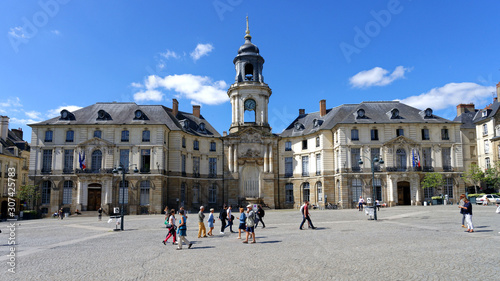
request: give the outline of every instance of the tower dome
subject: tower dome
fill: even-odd
[[[250,34],[248,20],[248,15],[246,21],[247,26],[245,38],[245,43],[238,49],[238,54],[233,61],[235,65],[236,71],[236,82],[243,82],[247,81],[260,82],[264,82],[262,74],[262,67],[265,60],[261,57],[259,53],[259,48],[254,44],[251,41],[252,36]]]

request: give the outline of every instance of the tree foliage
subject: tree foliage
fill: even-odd
[[[500,166],[500,161],[498,161],[494,163],[493,167],[490,168],[485,171],[483,180],[487,185],[494,186],[492,187],[496,189],[500,184],[500,174],[499,170]]]
[[[36,200],[40,199],[41,195],[40,191],[38,190],[36,186],[32,185],[25,185],[20,187],[17,193],[17,197],[21,200],[27,202],[28,206],[29,209],[33,209],[34,205],[33,205]]]
[[[427,173],[422,181],[421,186],[423,188],[436,188],[444,185],[444,180],[443,176],[439,173]]]
[[[478,193],[477,188],[485,178],[485,174],[484,173],[478,165],[474,164],[472,164],[469,170],[466,171],[463,176],[464,181],[474,186],[475,188],[475,193]]]

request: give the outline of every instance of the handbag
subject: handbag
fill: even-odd
[[[498,208],[497,206],[496,213],[499,214],[500,214],[500,205]]]
[[[164,223],[166,226],[166,228],[171,228],[172,227],[171,224],[170,225],[168,218],[167,221],[166,219]]]

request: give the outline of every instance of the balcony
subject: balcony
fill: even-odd
[[[407,167],[387,167],[386,170],[388,172],[404,172],[408,171]]]
[[[319,176],[321,175],[321,171],[316,171],[316,175]]]
[[[302,176],[305,177],[309,177],[309,172],[302,172]]]
[[[290,178],[293,177],[293,173],[285,173],[284,177],[286,178]]]
[[[141,166],[140,171],[141,174],[150,173],[150,168],[148,167],[142,167]]]
[[[351,171],[354,172],[361,172],[361,167],[351,167]]]
[[[422,169],[423,172],[434,172],[434,168],[431,166],[423,166]]]
[[[451,166],[443,166],[443,171],[448,172],[449,172],[453,171],[453,167]]]
[[[52,171],[51,168],[42,168],[41,170],[41,174],[51,174]]]
[[[74,171],[77,173],[75,174],[112,174],[113,169],[78,169]]]
[[[76,172],[71,168],[64,168],[63,170],[63,174],[72,174]]]

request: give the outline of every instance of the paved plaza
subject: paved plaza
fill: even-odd
[[[167,232],[163,224],[163,215],[126,216],[123,232],[110,231],[115,225],[107,223],[107,216],[100,222],[94,217],[70,217],[61,221],[52,218],[17,222],[15,233],[16,245],[15,275],[9,272],[8,222],[0,222],[1,280],[241,280],[245,279],[262,280],[500,280],[500,215],[496,214],[494,206],[474,206],[473,221],[476,229],[476,233],[466,233],[460,225],[461,216],[456,206],[404,206],[381,209],[378,213],[378,221],[368,220],[365,214],[356,210],[311,210],[311,218],[317,229],[298,230],[302,214],[297,210],[268,210],[265,217],[266,229],[259,227],[256,232],[257,244],[243,244],[234,233],[219,234],[219,221],[214,230],[215,237],[197,239],[197,214],[189,214],[187,238],[194,243],[193,248],[176,251],[174,245],[161,243]]]

